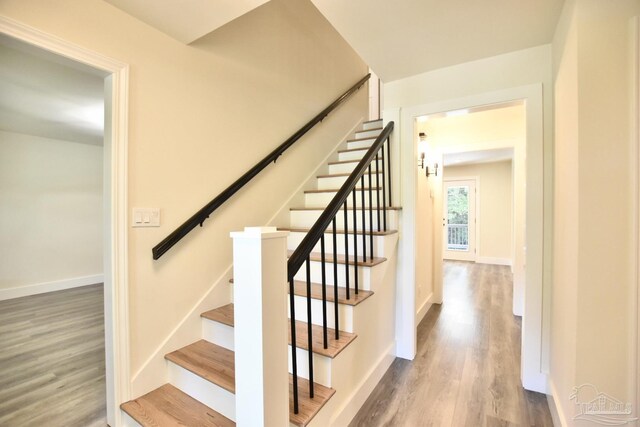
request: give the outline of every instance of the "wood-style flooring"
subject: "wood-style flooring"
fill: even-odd
[[[512,314],[512,276],[508,267],[460,262],[446,262],[444,270],[444,304],[432,306],[418,328],[418,342],[417,355],[413,361],[396,359],[350,425],[355,426],[478,426],[529,426],[544,427],[553,425],[545,395],[527,391],[522,388],[520,378],[520,352],[521,320]]]
[[[9,300],[0,301],[0,426],[7,427],[99,427],[106,427],[103,285],[99,284],[84,287]]]

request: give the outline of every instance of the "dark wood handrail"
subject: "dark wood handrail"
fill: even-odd
[[[347,179],[340,189],[298,246],[288,260],[288,281],[291,282],[298,271],[306,260],[309,255],[343,205],[347,198],[354,189],[358,181],[362,176],[375,157],[382,145],[390,135],[394,127],[394,122],[390,121],[386,126]]]
[[[172,247],[198,225],[202,226],[203,222],[219,207],[223,204],[239,190],[250,181],[271,163],[276,161],[286,150],[323,119],[345,101],[369,80],[371,74],[367,74],[348,90],[339,97],[263,159],[196,213],[176,229],[152,249],[153,259],[157,260]]]

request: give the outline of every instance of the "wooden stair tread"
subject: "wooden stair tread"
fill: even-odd
[[[358,148],[338,150],[338,153],[345,153],[359,151],[365,151],[369,150],[370,147],[362,147]]]
[[[191,368],[183,365],[182,361],[177,363],[200,376],[232,392],[235,391],[235,380],[233,374],[233,391],[218,382],[219,378],[217,373],[221,368],[225,368],[225,372],[234,369],[233,352],[202,340],[177,351],[182,351],[198,344],[197,355],[189,357]],[[323,335],[322,326],[312,325],[313,345],[313,352],[325,356],[332,358],[336,356],[358,336],[354,334],[340,331],[340,338],[335,341],[335,330],[328,327],[328,349],[323,349]],[[308,350],[307,322],[296,321],[296,347]],[[230,304],[214,310],[219,310],[225,313],[224,317],[233,319],[234,305]],[[205,350],[212,352],[208,360],[202,361],[202,354]],[[221,323],[234,327],[234,320]],[[291,327],[289,321],[289,344],[291,344]],[[231,355],[226,357],[225,352]],[[193,354],[192,350],[186,351]],[[231,357],[231,363],[227,358]],[[224,352],[217,351],[223,349]]]
[[[357,295],[354,289],[350,287],[350,298],[346,299],[346,288],[338,285],[338,303],[346,305],[355,306],[359,304],[375,293],[374,292],[360,289]],[[202,314],[201,316],[233,327],[233,304],[229,304]],[[306,282],[302,281],[294,281],[294,295],[299,296],[306,297]],[[311,283],[311,298],[321,300],[322,298],[322,285],[319,283]],[[334,302],[334,286],[326,284],[327,294],[327,302]],[[217,310],[228,311],[230,310],[231,314],[230,321],[228,314],[222,315],[210,315],[208,314]],[[233,278],[228,281],[233,285]]]
[[[376,119],[363,122],[363,124],[373,123],[376,122],[384,120],[381,118],[378,119]]]
[[[291,208],[288,210],[293,211],[323,211],[327,208],[323,207],[294,207],[296,208]],[[394,210],[398,211],[402,210],[402,207],[394,206],[392,207],[386,207],[386,210]],[[348,206],[348,211],[352,211],[353,207],[352,206]],[[363,208],[357,205],[356,210],[362,210]],[[370,210],[368,206],[363,209],[368,210]],[[375,210],[377,209],[374,205],[373,209]],[[343,211],[345,210],[341,208],[339,211]]]
[[[356,338],[357,334],[339,331],[339,339],[335,340],[335,329],[327,328],[327,348],[323,348],[323,326],[312,324],[312,337],[313,353],[319,354],[330,358],[334,358]],[[308,350],[308,323],[296,320],[296,347],[301,349]],[[289,342],[291,342],[291,328],[289,323]],[[327,315],[332,317],[333,313],[327,310]]]
[[[346,305],[355,306],[359,304],[374,294],[374,292],[360,289],[356,295],[354,288],[350,288],[350,298],[346,299],[346,288],[344,287],[338,286],[338,303]],[[306,282],[302,281],[294,281],[294,292],[296,296],[307,297]],[[321,300],[322,298],[322,284],[316,283],[311,283],[311,298]],[[327,301],[330,302],[334,302],[334,285],[326,285]]]
[[[347,142],[359,142],[369,140],[373,140],[377,139],[378,135],[374,135],[376,136],[372,136],[359,138],[348,139]],[[370,129],[373,131],[377,130],[379,129]]]
[[[201,314],[201,317],[224,324],[230,326],[234,326],[234,312],[233,303],[231,303],[212,310],[210,310]],[[233,278],[229,281],[233,284]]]
[[[380,128],[373,128],[364,130],[356,131],[356,133],[372,131],[383,130],[383,127],[378,127]]]
[[[340,160],[333,162],[326,163],[330,166],[333,165],[341,165],[347,163],[359,163],[361,162],[359,161],[363,159],[353,159],[355,160]]]
[[[227,349],[204,340],[200,340],[194,343],[166,355],[165,358],[201,377],[219,386],[232,393],[235,393],[235,366],[234,353]]]
[[[226,371],[226,376],[233,379],[233,386],[230,392],[235,393],[235,365],[233,352],[206,341],[201,340],[178,351],[187,349],[188,353],[197,352],[197,359],[208,358],[209,362],[200,365],[194,370],[185,367],[195,374],[225,388],[222,384],[210,379],[218,376],[221,365]],[[324,405],[334,394],[336,390],[314,383],[314,399],[309,399],[309,381],[298,376],[299,414],[293,414],[293,377],[290,373],[289,378],[290,423],[300,426],[306,426]],[[228,424],[208,424],[197,421],[193,423],[181,421],[185,419],[192,419],[196,414],[186,413],[183,419],[181,413],[176,413],[175,417],[179,422],[170,421],[153,424],[143,424],[143,427],[150,426],[196,426],[201,427],[232,426],[236,423]],[[194,401],[211,412],[209,408],[199,402]],[[352,337],[349,342],[355,339],[355,335],[349,333]],[[123,405],[123,409],[128,413],[124,406],[132,402]],[[128,408],[133,411],[136,407]],[[306,328],[306,322],[302,327]],[[306,334],[302,337],[306,339]],[[345,340],[349,339],[345,335]],[[145,396],[136,400],[145,398]],[[188,396],[188,399],[194,400]]]
[[[122,404],[120,408],[124,411],[143,427],[173,427],[183,426],[206,427],[229,427],[237,425],[232,421],[171,385],[166,384],[138,398]]]
[[[321,190],[305,190],[304,192],[305,194],[320,193],[330,193],[337,192],[341,189],[325,189]],[[369,191],[370,187],[365,187],[364,189],[362,188],[356,188],[357,191],[362,191],[360,190]],[[371,190],[373,191],[378,190],[382,190],[382,187],[372,187]]]
[[[293,406],[293,376],[289,374],[289,407],[290,411],[289,418],[290,423],[300,427],[306,426],[315,416],[331,397],[335,394],[335,390],[321,385],[314,382],[314,399],[309,398],[309,381],[301,377],[298,377],[298,397],[299,413],[294,415]]]
[[[372,267],[386,261],[387,259],[383,257],[374,257],[372,258],[368,256],[365,262],[362,257],[358,255],[357,262],[358,266]],[[311,252],[310,257],[311,261],[321,261],[321,253]],[[337,256],[337,264],[345,264],[346,256],[339,254]],[[325,263],[333,263],[333,254],[327,253],[325,256]],[[355,261],[353,256],[351,254],[349,257],[349,264],[352,265]],[[289,258],[292,255],[293,251],[288,251]]]
[[[347,177],[351,175],[351,173],[342,173],[338,174],[331,174],[319,175],[315,178],[320,178],[318,179],[325,178],[330,178],[343,177]],[[382,171],[380,171],[376,172],[372,171],[372,174],[376,174],[376,173],[381,175],[383,174]]]
[[[284,231],[297,232],[303,232],[308,233],[310,229],[308,228],[293,227],[291,228],[282,228],[278,227],[278,230]],[[374,231],[372,232],[374,236],[380,236],[389,235],[397,233],[397,230],[378,231]],[[336,234],[345,234],[345,230],[336,230]],[[332,234],[332,229],[327,229],[324,234]],[[357,234],[362,235],[364,231],[358,230]],[[348,230],[348,234],[354,234],[353,230]],[[365,234],[369,235],[370,233],[367,229]]]

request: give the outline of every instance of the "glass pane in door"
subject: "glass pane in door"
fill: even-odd
[[[447,249],[457,251],[469,251],[469,186],[453,186],[448,188],[447,193]]]

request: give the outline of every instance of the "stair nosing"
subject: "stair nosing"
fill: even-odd
[[[354,307],[357,306],[376,293],[373,291],[360,289],[358,294],[355,293],[355,289],[349,286],[350,292],[353,296],[353,299],[346,300],[339,295],[339,299],[338,304]],[[201,317],[216,322],[233,327],[233,325],[224,320],[216,319],[206,316],[207,313],[217,310],[218,309],[213,309],[201,314]],[[334,302],[333,285],[327,284],[327,302]],[[306,297],[306,289],[304,293],[300,292],[296,292],[295,286],[294,287],[294,296]],[[306,286],[306,282],[297,280],[295,280],[293,285]],[[311,286],[322,286],[320,283],[312,282]],[[315,297],[312,294],[311,299],[320,300],[323,298]],[[356,299],[355,295],[359,295],[364,294],[364,297]],[[233,278],[229,279],[229,284],[234,284]],[[344,289],[346,288],[338,286],[339,289]],[[226,305],[231,305],[232,303]]]
[[[327,208],[325,207],[296,207],[292,208],[289,208],[290,211],[313,211],[317,210],[319,211],[323,211]],[[402,207],[398,206],[394,206],[390,207],[386,207],[386,211],[387,210],[399,211],[402,210]],[[357,205],[356,210],[362,210],[362,207],[358,206]],[[347,210],[351,211],[354,209],[350,206]],[[338,211],[344,211],[343,207]],[[365,207],[365,210],[371,210],[367,208],[369,207]],[[376,209],[375,205],[372,209]]]
[[[315,354],[333,359],[339,354],[357,338],[357,334],[339,330],[340,335],[349,339],[345,342],[342,342],[339,347],[333,351],[329,349],[325,349],[321,346],[314,346],[312,352]],[[235,387],[231,390],[220,384],[192,370],[176,361],[169,358],[168,356],[181,351],[189,345],[166,355],[165,358],[199,376],[233,393],[235,392]],[[300,339],[299,344],[298,341],[300,336],[296,336],[296,348],[302,349],[308,351],[308,341]],[[304,329],[305,334],[308,326],[307,322],[296,320],[295,323],[297,329]],[[316,336],[323,327],[312,323],[312,336]],[[232,323],[226,323],[219,320],[213,320],[208,317],[204,318],[221,323],[231,327],[235,327],[235,318]],[[327,328],[329,338],[335,335],[335,328]],[[223,349],[227,352],[234,352],[204,340],[199,340],[205,342],[213,346],[219,347]],[[234,303],[222,307],[234,309]],[[289,332],[288,344],[292,345],[291,336]],[[289,318],[288,323],[289,331],[292,325]],[[220,309],[220,308],[209,311],[214,311]]]
[[[365,234],[372,234],[375,236],[385,236],[395,234],[399,231],[396,230],[378,231],[363,230],[365,231],[360,230],[356,233],[353,232],[353,230],[347,230],[346,233],[344,229],[340,230],[336,230],[336,234],[354,234],[360,235]],[[287,231],[292,232],[307,233],[311,229],[304,227],[278,227],[278,231]],[[332,234],[332,230],[325,230],[325,234]]]
[[[320,190],[305,190],[304,193],[307,194],[328,193],[337,192],[341,190],[339,189],[324,189]],[[382,187],[365,187],[363,188],[357,188],[357,190],[362,190],[367,191],[371,190],[372,191],[382,190]]]
[[[352,160],[346,160],[342,161],[328,162],[328,164],[329,166],[334,165],[350,163],[358,163],[362,160],[360,159],[354,159]],[[381,157],[380,156],[379,161],[381,161],[384,159]],[[372,160],[372,165],[374,160],[375,162],[375,160],[376,159]]]
[[[384,128],[382,127],[378,127],[380,128],[375,128],[364,130],[357,131],[354,133],[357,133],[371,131],[383,130]]]

